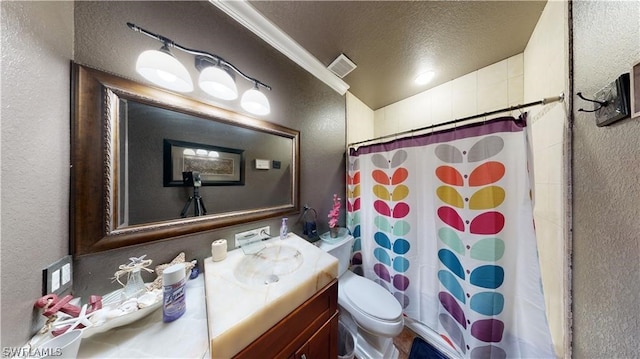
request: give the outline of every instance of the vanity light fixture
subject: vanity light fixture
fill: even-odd
[[[255,83],[255,87],[245,92],[242,97],[241,102],[241,106],[247,111],[254,114],[259,115],[265,115],[270,113],[270,106],[268,100],[265,95],[258,90],[258,83]]]
[[[188,71],[174,56],[170,51],[166,43],[158,50],[148,50],[141,53],[138,58],[136,64],[136,69],[138,73],[153,83],[166,88],[179,92],[189,92],[193,91],[193,84]]]
[[[214,65],[204,56],[198,55],[196,58],[196,67],[200,72],[199,81],[198,79],[199,86],[202,90],[212,96],[225,100],[235,100],[238,96],[237,88],[235,82],[235,78],[234,74],[229,67],[222,64],[218,60]]]
[[[245,92],[240,100],[242,108],[255,115],[265,115],[270,113],[270,106],[267,97],[259,90],[259,86],[271,91],[271,87],[254,78],[247,76],[231,63],[216,55],[203,51],[186,48],[163,36],[150,32],[131,23],[126,23],[130,29],[158,40],[163,44],[160,50],[148,50],[140,54],[136,63],[136,70],[147,80],[159,86],[178,92],[193,92],[193,84],[188,71],[173,55],[169,49],[174,48],[195,56],[195,67],[200,73],[198,80],[199,87],[206,93],[214,97],[225,100],[234,100],[239,96],[235,80],[236,74],[253,84],[253,87]]]

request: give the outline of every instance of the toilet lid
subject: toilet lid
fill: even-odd
[[[396,319],[401,316],[402,310],[401,306],[392,294],[379,285],[372,281],[359,277],[359,280],[349,284],[345,289],[345,293],[347,297],[353,305],[363,312],[378,319],[391,321]]]

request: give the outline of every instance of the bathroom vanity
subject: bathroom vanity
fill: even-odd
[[[215,262],[208,257],[205,261],[205,285],[211,358],[328,358],[337,356],[338,332],[337,286],[338,260],[295,234],[289,234],[286,240],[275,238],[263,242],[263,248],[251,254],[245,254],[242,249],[231,250],[223,261]]]
[[[187,310],[184,316],[171,323],[162,323],[162,310],[158,310],[134,323],[87,338],[82,340],[78,356],[84,358],[106,358],[133,357],[146,358],[179,357],[244,358],[283,358],[288,359],[337,358],[338,336],[338,259],[294,234],[289,234],[286,240],[274,238],[260,243],[260,248],[251,254],[245,254],[242,249],[230,251],[225,259],[215,262],[210,258],[205,259],[205,273],[194,280],[188,281],[186,288]]]

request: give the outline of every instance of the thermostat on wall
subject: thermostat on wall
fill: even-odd
[[[270,162],[269,160],[259,159],[255,159],[255,168],[258,169],[266,170],[270,169]]]

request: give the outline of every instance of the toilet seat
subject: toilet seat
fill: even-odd
[[[354,276],[344,287],[344,293],[351,303],[360,313],[374,318],[381,321],[395,322],[402,316],[402,308],[393,295],[379,285],[372,281],[362,277]]]

